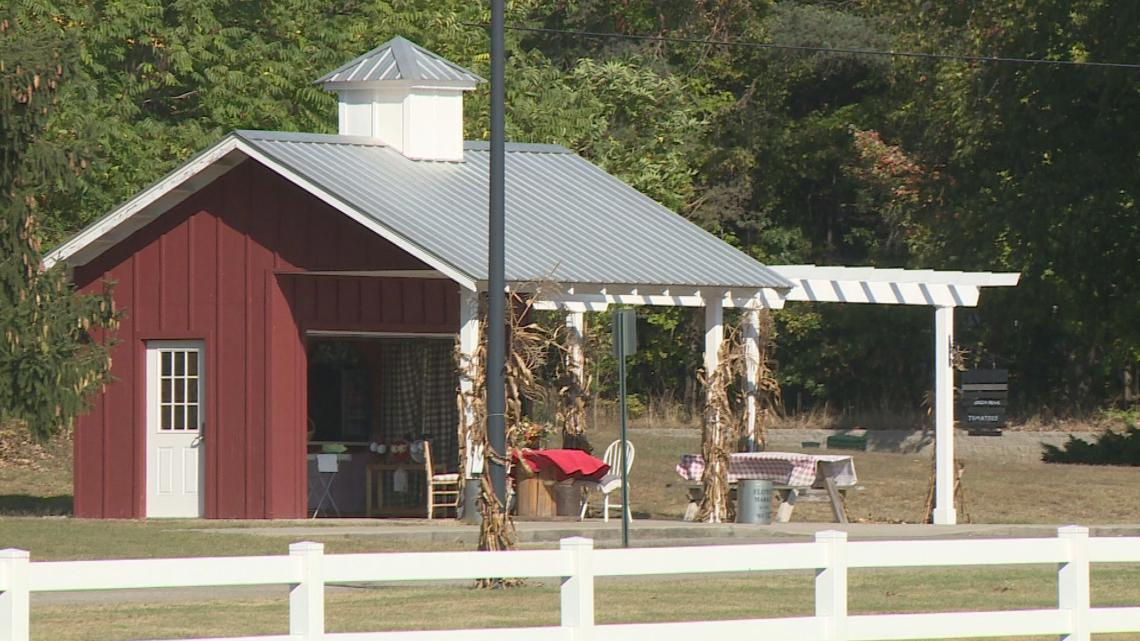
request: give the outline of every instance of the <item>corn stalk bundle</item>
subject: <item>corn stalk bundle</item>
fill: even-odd
[[[963,480],[966,466],[955,457],[954,466],[954,481],[953,495],[955,504],[961,516],[960,523],[972,523],[972,519],[967,509],[965,491]],[[922,521],[927,524],[932,524],[935,504],[936,490],[937,450],[932,451],[932,457]]]
[[[507,305],[508,339],[508,352],[505,364],[506,436],[508,448],[519,445],[525,398],[535,398],[539,388],[535,374],[545,362],[545,356],[550,344],[550,333],[530,320],[535,297],[525,298],[512,292]],[[456,365],[461,379],[470,385],[461,385],[457,398],[459,412],[458,439],[461,448],[460,465],[461,483],[467,478],[468,447],[483,452],[485,473],[493,465],[501,463],[509,473],[511,462],[509,452],[494,452],[488,443],[486,400],[486,305],[480,304],[478,347],[472,355],[464,354],[457,346]],[[516,535],[514,524],[505,506],[496,498],[488,473],[479,476],[480,490],[479,506],[481,522],[478,550],[507,550],[516,547]],[[478,585],[499,587],[513,583],[507,580],[480,581]]]
[[[471,474],[468,466],[472,459],[472,450],[477,451],[486,444],[486,387],[485,364],[486,360],[485,309],[480,304],[477,346],[473,354],[465,354],[458,339],[455,350],[455,363],[461,383],[457,391],[458,418],[459,472],[461,497],[464,483]]]
[[[465,354],[458,344],[456,348],[456,365],[460,379],[465,383],[460,385],[457,396],[458,410],[458,425],[460,496],[464,496],[464,485],[468,482],[479,483],[481,488],[478,505],[481,517],[481,524],[478,545],[478,550],[501,550],[512,549],[515,545],[515,535],[514,526],[504,508],[495,495],[487,471],[492,463],[497,460],[509,466],[509,459],[501,453],[492,452],[487,439],[486,378],[485,366],[487,350],[485,329],[486,323],[486,305],[481,301],[478,317],[479,336],[474,354]],[[469,479],[470,473],[468,469],[472,451],[483,453],[483,474]],[[488,581],[479,581],[479,585],[485,585]]]
[[[533,310],[538,294],[526,297],[512,291],[509,296],[507,308],[508,334],[508,353],[506,359],[504,376],[506,387],[506,440],[509,447],[519,447],[525,444],[526,438],[522,430],[526,400],[539,400],[544,390],[537,377],[545,364],[551,347],[557,345],[555,334],[533,320]]]
[[[698,520],[713,523],[729,521],[732,517],[729,499],[728,466],[730,453],[735,451],[739,432],[739,426],[731,399],[732,382],[739,371],[740,351],[732,347],[739,344],[739,332],[728,331],[719,348],[717,365],[711,373],[700,370],[697,376],[706,389],[706,402],[703,414],[702,439],[702,454],[705,464],[702,480],[703,496],[698,513]]]

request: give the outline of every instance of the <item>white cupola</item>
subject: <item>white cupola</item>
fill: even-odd
[[[339,134],[377,138],[409,158],[418,160],[459,161],[463,160],[463,92],[473,90],[483,78],[401,37],[396,37],[318,79],[316,83],[339,95]]]

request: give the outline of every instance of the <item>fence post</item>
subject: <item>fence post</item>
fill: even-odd
[[[576,641],[589,641],[593,640],[594,614],[594,592],[593,539],[580,537],[569,537],[560,540],[560,549],[570,556],[570,574],[562,579],[561,590],[561,626],[569,632],[566,638]]]
[[[29,581],[30,569],[30,553],[25,550],[10,548],[0,550],[0,641],[29,641],[30,615]]]
[[[816,570],[815,585],[815,617],[824,619],[825,637],[828,641],[848,641],[847,624],[848,605],[847,590],[847,532],[830,530],[816,533],[815,538],[817,545],[823,548],[827,565]]]
[[[324,638],[325,626],[324,608],[325,604],[325,587],[322,568],[323,564],[324,544],[312,542],[298,542],[289,545],[290,556],[297,557],[301,567],[301,582],[290,585],[289,610],[290,635],[302,641],[318,641]]]
[[[1088,544],[1089,530],[1085,527],[1072,525],[1058,528],[1058,537],[1067,543],[1069,561],[1058,564],[1058,608],[1069,611],[1071,624],[1069,634],[1060,636],[1061,641],[1090,641],[1090,570]]]

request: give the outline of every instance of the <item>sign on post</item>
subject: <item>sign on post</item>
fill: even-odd
[[[613,311],[613,352],[615,357],[620,358],[633,355],[637,350],[636,325],[636,314],[634,309],[618,309]]]
[[[1008,369],[977,369],[962,372],[960,378],[960,393],[958,405],[959,422],[970,435],[1000,436],[1007,419],[1008,393]]]

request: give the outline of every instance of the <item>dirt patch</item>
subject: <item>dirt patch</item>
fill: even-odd
[[[0,463],[4,468],[41,471],[47,469],[58,469],[61,464],[66,463],[69,467],[72,445],[70,432],[43,443],[38,442],[32,438],[26,428],[21,423],[10,421],[0,424]]]

